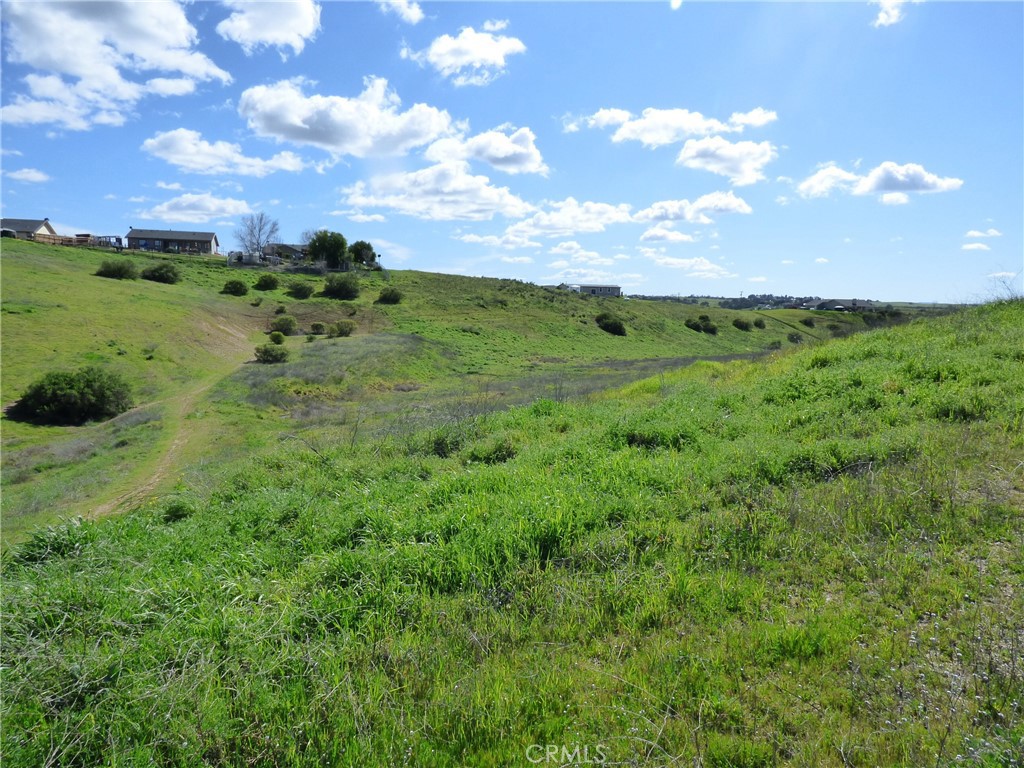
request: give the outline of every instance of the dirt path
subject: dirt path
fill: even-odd
[[[202,397],[209,389],[229,375],[249,357],[252,348],[247,336],[241,329],[225,324],[222,318],[207,325],[206,331],[220,340],[216,345],[218,352],[224,356],[224,366],[214,374],[200,381],[186,392],[158,402],[166,405],[163,421],[168,427],[171,436],[167,448],[160,453],[152,465],[140,467],[133,475],[138,481],[128,490],[118,493],[112,498],[95,506],[84,516],[91,519],[107,516],[121,510],[138,506],[155,493],[181,466],[185,449],[196,433],[189,429],[186,421]],[[149,403],[142,407],[151,407],[155,403]]]

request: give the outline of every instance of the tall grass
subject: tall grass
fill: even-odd
[[[288,440],[204,490],[186,488],[149,507],[104,523],[69,521],[43,531],[5,556],[2,747],[6,765],[526,765],[531,744],[583,749],[619,764],[780,765],[1015,765],[1024,736],[1019,544],[1023,539],[1024,380],[1016,350],[1024,347],[1024,304],[1008,303],[799,350],[767,361],[700,364],[579,403],[545,399],[500,413],[467,415],[425,432],[370,442]],[[358,338],[302,346],[342,348]],[[969,399],[967,413],[944,406]]]

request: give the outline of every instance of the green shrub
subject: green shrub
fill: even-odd
[[[332,274],[327,277],[324,290],[325,295],[335,299],[349,300],[356,299],[359,295],[359,287],[358,280],[354,274],[350,273],[344,274]]]
[[[142,270],[141,275],[142,279],[168,284],[174,284],[180,282],[181,278],[181,274],[178,268],[173,264],[169,262],[164,262],[148,267]]]
[[[794,331],[787,334],[787,338],[790,342],[794,344],[798,344],[803,341],[803,337],[801,333]]]
[[[774,340],[768,344],[767,349],[772,350],[780,350],[782,347],[782,342],[778,340]]]
[[[287,289],[287,293],[292,297],[298,299],[306,299],[313,295],[315,289],[312,284],[304,281],[295,280],[289,283]]]
[[[353,333],[356,327],[356,323],[353,320],[339,320],[330,327],[329,335],[332,337],[348,337]]]
[[[402,292],[396,288],[391,286],[388,286],[382,289],[376,303],[383,304],[399,304],[403,297]]]
[[[765,329],[766,325],[763,318],[758,318],[753,321],[753,325],[759,329]]]
[[[712,335],[716,335],[718,331],[717,327],[710,319],[709,315],[700,315],[697,320],[690,318],[683,323],[692,330],[705,333]]]
[[[600,328],[611,335],[626,336],[626,329],[622,320],[610,312],[601,312],[594,320]]]
[[[280,284],[279,278],[275,275],[270,273],[265,273],[260,276],[255,284],[254,288],[261,291],[272,290],[276,290]]]
[[[116,261],[103,261],[94,275],[114,279],[138,279],[139,275],[137,268],[133,262],[127,259]]]
[[[752,329],[752,325],[750,321],[740,318],[735,318],[732,322],[733,326],[742,331],[749,331]]]
[[[237,296],[245,296],[249,291],[248,286],[244,281],[237,279],[233,279],[226,282],[221,292],[227,294]]]
[[[24,394],[10,410],[12,417],[24,420],[47,424],[75,425],[94,420],[106,420],[126,411],[133,405],[129,384],[118,374],[95,367],[86,367],[76,371],[61,371],[48,373],[28,387]]]
[[[272,331],[269,335],[270,342],[277,345],[281,345],[285,343],[285,336],[282,332],[278,331]]]
[[[799,322],[807,327],[811,328],[815,327],[815,321],[813,317],[804,317]]]
[[[261,305],[263,300],[263,296],[258,296],[251,302],[251,306],[257,307]]]
[[[317,335],[322,335],[326,333],[326,327],[324,323],[320,322],[315,322],[311,324],[310,330],[312,334]]]
[[[255,348],[255,357],[257,362],[267,364],[287,362],[289,354],[289,350],[283,346],[272,344],[265,344]]]
[[[279,332],[284,335],[291,335],[295,333],[298,328],[297,319],[290,315],[283,314],[275,317],[271,324],[271,330],[275,332]]]
[[[279,315],[284,314],[287,312],[287,308],[283,305],[278,305],[275,309],[275,314]]]

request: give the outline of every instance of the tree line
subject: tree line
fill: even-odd
[[[350,244],[341,233],[325,229],[305,231],[302,235],[302,242],[310,259],[315,262],[323,262],[328,269],[336,269],[347,271],[354,263],[370,266],[376,265],[379,258],[371,243],[360,239]],[[267,248],[280,240],[279,223],[263,212],[242,217],[240,226],[236,229],[235,236],[248,256],[262,256]]]

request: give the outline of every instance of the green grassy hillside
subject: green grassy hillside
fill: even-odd
[[[862,318],[817,316],[813,327],[798,322],[810,313],[738,313],[658,302],[598,300],[510,281],[403,271],[361,273],[361,296],[350,302],[320,296],[324,280],[316,275],[280,273],[280,287],[262,292],[253,288],[262,270],[231,269],[220,259],[109,253],[5,240],[0,245],[2,288],[3,405],[12,404],[30,383],[47,371],[100,364],[131,381],[137,408],[109,422],[78,427],[44,427],[3,419],[3,539],[20,540],[34,527],[68,514],[96,515],[131,506],[178,483],[206,482],[201,476],[285,438],[358,440],[368,435],[403,431],[546,396],[559,400],[677,367],[687,358],[755,353],[808,341],[863,328]],[[253,351],[280,312],[294,316],[302,333],[287,340],[293,359],[287,366],[253,366]],[[107,279],[94,275],[103,260],[128,258],[141,267],[167,261],[180,268],[183,280],[176,284]],[[355,320],[358,332],[348,339],[305,341],[314,323]],[[626,323],[627,337],[613,336],[598,328],[593,318],[611,308]],[[717,335],[695,332],[684,325],[704,312],[718,328]],[[305,301],[292,298],[287,287],[291,281],[309,282],[318,292]],[[405,297],[397,306],[374,303],[385,285],[400,289]],[[225,281],[240,278],[252,289],[242,298],[220,293]],[[731,324],[735,319],[764,320],[764,327],[743,331]]]
[[[1014,301],[834,341],[764,360],[695,364],[576,402],[548,398],[497,413],[454,412],[426,429],[351,440],[307,430],[253,458],[120,517],[52,526],[4,555],[4,707],[0,743],[6,765],[321,765],[527,766],[551,744],[562,764],[756,766],[1017,765],[1024,745],[1022,641],[1024,573],[1024,304]],[[499,350],[527,348],[514,293],[497,309],[500,285],[480,304],[462,295],[434,317],[415,298],[391,311],[359,303],[360,318],[385,317],[400,341],[364,352],[368,361],[392,354],[402,376],[428,388],[434,366],[513,373],[529,364]],[[496,313],[511,341],[453,350],[444,337],[456,323],[476,324]],[[642,344],[653,308],[628,304],[630,336],[595,340],[603,351],[620,342]],[[297,344],[314,357],[345,343],[339,340]],[[425,276],[393,274],[404,290]],[[415,321],[424,323],[416,342],[404,340]],[[678,316],[662,315],[667,335]]]

